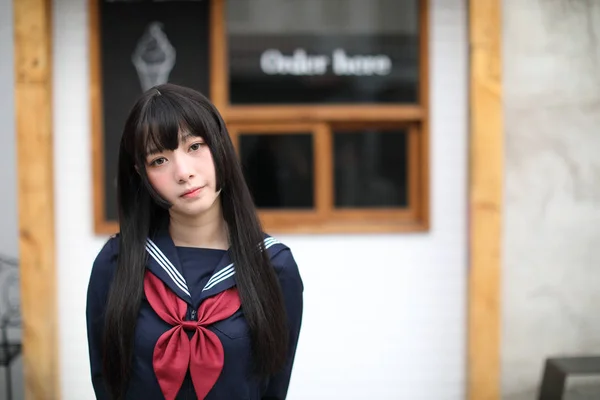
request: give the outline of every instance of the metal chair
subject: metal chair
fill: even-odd
[[[20,306],[19,274],[18,263],[16,260],[0,255],[0,367],[5,368],[6,392],[6,399],[12,399],[12,363],[19,355],[22,349],[21,334],[20,330],[22,325]]]

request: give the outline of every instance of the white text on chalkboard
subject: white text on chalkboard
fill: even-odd
[[[342,49],[335,49],[330,57],[326,55],[309,55],[304,49],[300,48],[295,50],[291,56],[284,55],[278,49],[268,49],[261,54],[260,63],[261,71],[266,74],[271,75],[296,75],[300,76],[323,75],[327,73],[330,67],[334,75],[343,76],[371,76],[375,75],[382,76],[391,74],[392,64],[390,57],[382,54],[376,55],[349,55]]]

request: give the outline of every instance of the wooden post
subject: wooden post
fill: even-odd
[[[500,290],[501,274],[501,241],[503,162],[502,63],[501,59],[502,0],[471,0],[469,6],[470,78],[470,172],[469,180],[470,242],[468,349],[468,400],[500,400],[500,360],[501,294]]]
[[[54,229],[52,109],[52,59],[51,0],[14,0],[15,94],[18,176],[19,238],[21,284],[21,303],[23,319],[23,357],[26,399],[59,399],[59,358],[57,332],[56,283]]]

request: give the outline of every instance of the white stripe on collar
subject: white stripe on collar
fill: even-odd
[[[178,270],[175,268],[171,262],[164,254],[154,243],[152,240],[148,239],[147,238],[146,249],[149,253],[154,259],[165,271],[177,286],[186,294],[190,296],[185,280]]]
[[[234,275],[235,273],[234,266],[233,262],[212,276],[204,287],[203,292],[210,289],[219,283]],[[279,241],[271,237],[264,240],[264,248],[265,250],[274,245],[280,243]]]

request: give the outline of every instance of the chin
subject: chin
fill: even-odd
[[[180,205],[173,210],[177,213],[183,215],[190,217],[196,217],[205,213],[213,209],[216,204],[217,199],[214,198],[210,199],[200,199],[192,204],[188,204]]]

